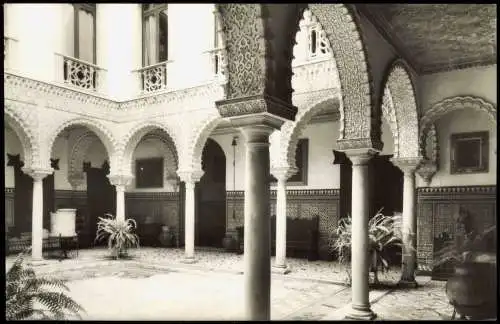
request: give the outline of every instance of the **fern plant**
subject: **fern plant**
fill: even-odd
[[[70,297],[66,294],[69,290],[62,280],[54,278],[37,277],[32,267],[24,265],[24,254],[31,249],[29,247],[25,252],[21,252],[17,257],[13,265],[6,274],[6,320],[32,320],[36,319],[47,320],[62,320],[74,317],[81,319],[79,312],[84,311],[82,307]]]
[[[108,247],[111,251],[114,258],[126,257],[128,249],[132,247],[139,247],[139,237],[133,232],[138,227],[134,219],[119,220],[115,218],[110,214],[105,214],[108,218],[99,217],[98,226],[95,241],[99,242],[107,239]]]
[[[369,254],[371,258],[370,271],[374,273],[374,283],[379,285],[378,274],[378,270],[385,271],[389,269],[389,263],[387,257],[387,249],[392,246],[401,246],[401,241],[397,234],[396,224],[400,221],[400,216],[388,216],[381,213],[382,209],[380,209],[375,216],[370,219],[368,225],[369,247]],[[347,275],[348,283],[351,284],[351,274],[350,270],[351,254],[352,220],[351,216],[348,216],[340,220],[339,225],[334,233],[332,233],[329,239],[329,245],[330,251],[337,254],[339,263],[343,265]]]

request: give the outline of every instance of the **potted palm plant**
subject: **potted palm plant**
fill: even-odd
[[[484,253],[484,244],[487,238],[496,228],[496,226],[489,227],[482,231],[478,232],[471,228],[468,215],[463,219],[458,219],[460,225],[462,225],[463,231],[463,235],[456,235],[453,240],[448,241],[435,255],[433,266],[438,267],[447,264],[451,264],[454,270],[454,274],[448,279],[445,287],[447,296],[454,309],[463,317],[467,317],[473,319],[482,319],[495,318],[497,306],[496,299],[496,255],[492,258],[488,253]]]
[[[389,248],[401,245],[401,241],[397,234],[397,225],[401,216],[388,216],[381,213],[381,209],[376,215],[369,220],[369,254],[371,259],[370,266],[370,270],[374,275],[374,285],[379,285],[378,272],[389,270],[388,253]],[[330,236],[329,243],[330,251],[338,256],[339,263],[343,265],[346,272],[349,285],[351,282],[351,275],[350,270],[351,252],[352,220],[350,216],[340,220],[339,225],[334,233]]]
[[[17,257],[13,265],[6,273],[6,320],[57,320],[74,319],[74,317],[81,319],[80,312],[84,312],[83,308],[69,296],[65,293],[69,290],[63,281],[55,278],[37,277],[32,267],[28,265],[24,264],[24,254],[31,249],[29,247],[25,252],[21,252]]]
[[[95,241],[99,242],[107,239],[108,247],[111,252],[111,256],[116,259],[122,258],[128,256],[128,249],[132,247],[139,247],[139,237],[133,232],[137,229],[137,225],[134,219],[117,220],[112,214],[105,214],[106,218],[100,217],[99,218]]]

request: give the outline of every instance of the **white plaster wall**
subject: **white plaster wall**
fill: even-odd
[[[370,71],[373,80],[374,88],[374,92],[379,100],[384,86],[383,81],[388,68],[397,55],[394,49],[379,33],[370,21],[363,16],[360,18],[360,26],[364,35],[363,39],[367,53],[367,59],[369,63]]]
[[[382,118],[382,123],[381,127],[382,131],[381,138],[384,145],[382,150],[380,154],[383,155],[389,155],[394,154],[394,138],[391,130],[389,125],[385,119],[386,118]]]
[[[424,112],[434,104],[446,98],[457,96],[463,96],[470,95],[480,97],[496,105],[497,101],[497,64],[489,66],[472,68],[432,74],[422,76],[419,78],[420,98],[422,107]]]
[[[165,157],[165,149],[161,148],[166,144],[157,139],[148,139],[148,140],[140,142],[137,146],[133,154],[132,159],[132,172],[135,172],[135,161],[138,159],[158,157],[163,157],[164,169],[164,179],[162,188],[136,188],[136,182],[134,177],[131,183],[127,188],[127,192],[173,192],[174,190],[173,186],[167,180],[168,176],[176,177],[175,171],[170,174],[165,174],[165,164],[170,162],[168,161],[174,157]],[[176,170],[176,165],[169,165],[168,168],[170,170]]]
[[[137,95],[139,89],[138,74],[132,72],[142,67],[142,10],[140,4],[107,4],[99,3],[96,9],[96,47],[97,65],[107,70],[103,86],[100,90],[116,100],[127,100]]]
[[[431,187],[448,186],[481,185],[496,185],[497,159],[496,151],[497,149],[497,127],[489,118],[485,113],[468,110],[460,110],[449,113],[441,118],[436,124],[439,144],[439,170],[434,176],[430,185]],[[450,138],[452,133],[471,132],[477,131],[489,131],[489,173],[480,173],[455,175],[450,174]],[[418,176],[417,186],[426,186]]]
[[[6,14],[4,35],[18,39],[16,53],[12,65],[14,70],[21,74],[38,80],[49,81],[56,81],[56,59],[55,52],[70,56],[74,56],[73,25],[73,11],[70,4],[16,4],[6,4]],[[99,91],[117,100],[126,100],[137,95],[139,90],[138,74],[132,72],[142,66],[142,13],[140,4],[97,4],[96,15],[96,53],[97,65],[107,70],[106,77]],[[206,51],[214,48],[214,4],[168,4],[169,24],[169,58],[172,62],[168,66],[168,84],[171,89],[185,88],[205,83],[213,79],[211,56]]]
[[[4,164],[5,188],[11,188],[15,187],[15,181],[14,168],[11,166],[7,166],[8,160],[7,154],[15,155],[20,154],[21,160],[24,160],[24,156],[22,147],[19,139],[13,130],[4,127]]]
[[[60,170],[56,170],[54,174],[54,188],[57,190],[73,190],[68,180],[69,158],[69,149],[70,151],[69,142],[69,136],[63,136],[65,135],[56,137],[52,151],[51,158],[54,159],[58,157],[59,161],[58,165]]]
[[[168,87],[174,89],[191,87],[208,81],[213,79],[211,57],[206,51],[214,48],[213,39],[214,41],[214,4],[172,4],[168,4],[169,44],[169,60],[172,61],[168,66]]]

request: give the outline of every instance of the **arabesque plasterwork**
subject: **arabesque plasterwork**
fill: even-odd
[[[390,125],[394,140],[394,156],[398,158],[414,158],[419,157],[419,141],[418,136],[419,128],[418,111],[415,92],[410,75],[406,66],[401,60],[396,60],[391,66],[387,76],[382,103],[382,111]]]

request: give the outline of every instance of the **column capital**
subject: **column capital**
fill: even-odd
[[[111,175],[108,175],[108,180],[109,178],[111,184],[117,187],[124,187],[130,184],[133,178],[133,176],[131,175],[113,174],[109,174]]]
[[[372,157],[379,153],[380,152],[376,150],[371,148],[363,148],[361,149],[353,149],[345,150],[344,152],[348,157],[351,161],[353,165],[366,165]]]
[[[417,157],[413,157],[415,158],[392,158],[391,161],[395,166],[402,170],[405,174],[408,173],[414,173],[421,161],[421,158]]]
[[[437,171],[438,167],[436,163],[428,160],[423,160],[418,167],[416,171],[424,181],[427,185],[429,185],[432,179],[432,178]]]
[[[54,171],[54,169],[50,169],[33,167],[31,168],[22,168],[22,171],[32,177],[34,181],[39,181],[43,180],[46,176],[51,175]]]
[[[179,170],[178,169],[177,174],[181,180],[182,181],[186,183],[191,183],[193,184],[199,181],[204,174],[204,170],[196,170],[190,169],[192,170]]]
[[[285,181],[286,181],[292,176],[298,172],[298,168],[294,167],[291,167],[285,166],[283,167],[273,167],[270,171],[271,174],[280,181],[280,180]]]

